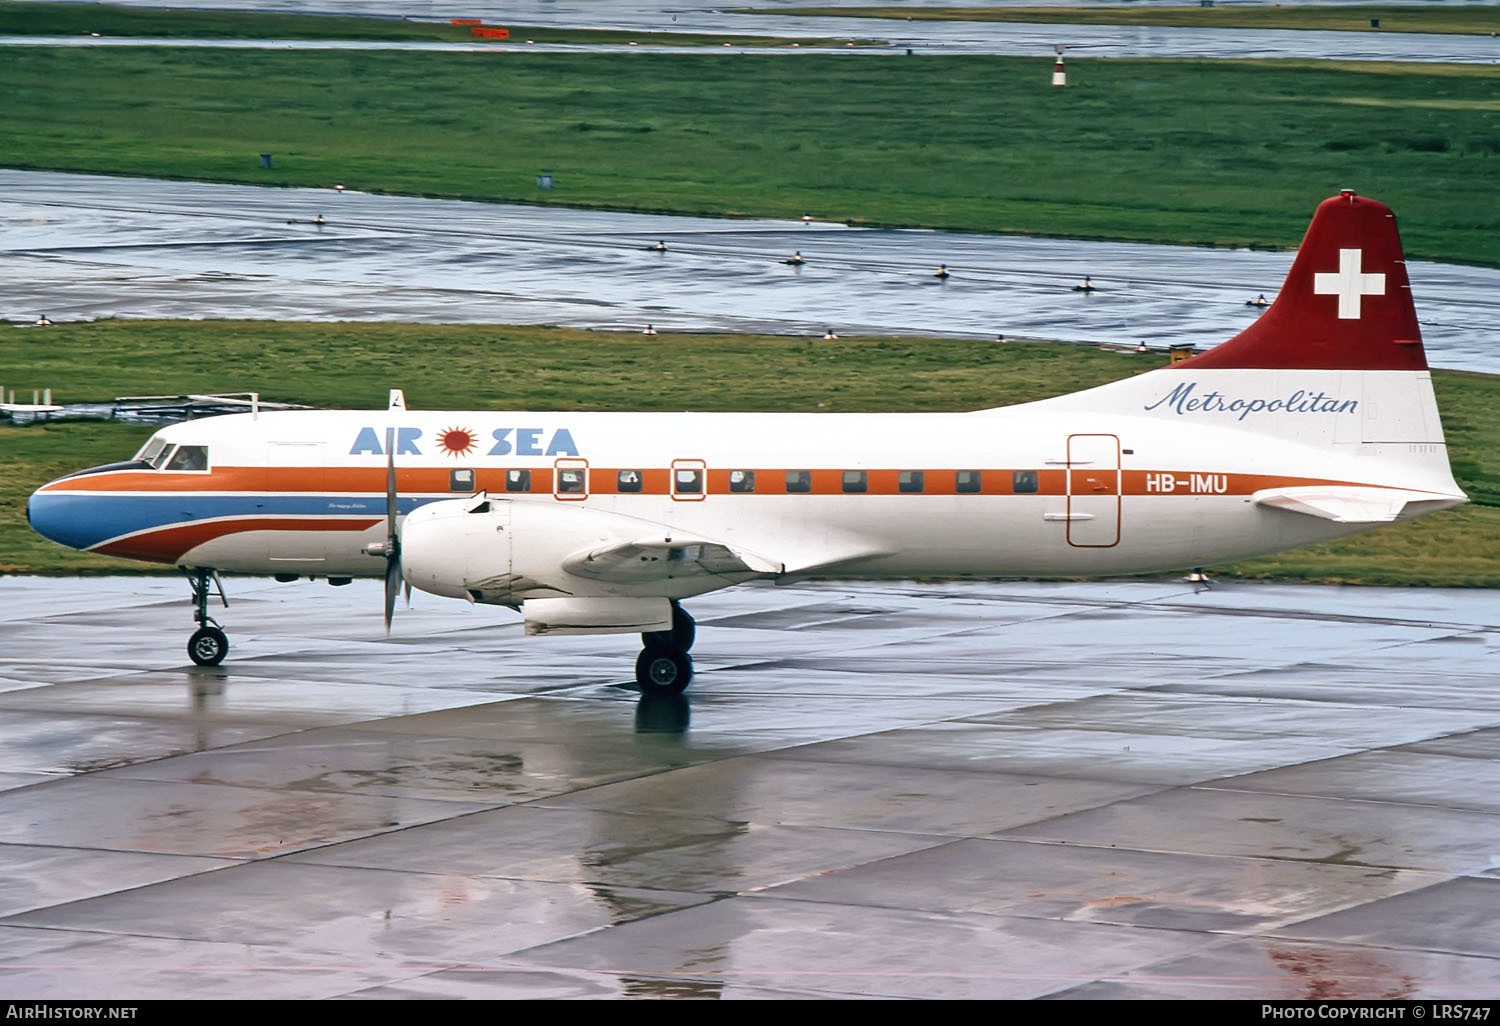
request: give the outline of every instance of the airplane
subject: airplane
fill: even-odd
[[[33,403],[16,403],[14,390],[10,391],[7,401],[5,388],[0,387],[0,416],[22,419],[44,418],[53,413],[61,412],[65,407],[52,403],[52,390],[47,388],[44,395],[38,390],[33,390]]]
[[[519,610],[528,634],[641,633],[635,678],[644,694],[679,694],[692,678],[693,619],[682,604],[695,596],[756,579],[1122,575],[1207,566],[1334,539],[1468,501],[1452,476],[1394,216],[1384,205],[1348,190],[1319,204],[1282,289],[1257,320],[1230,340],[1178,363],[1077,393],[1020,405],[962,413],[817,414],[410,411],[398,389],[385,411],[252,411],[163,427],[128,461],[80,471],[37,488],[27,507],[35,531],[76,549],[177,566],[191,579],[196,623],[188,654],[199,665],[218,665],[228,653],[228,637],[207,609],[219,571],[346,583],[353,577],[384,577],[387,630],[399,587]]]

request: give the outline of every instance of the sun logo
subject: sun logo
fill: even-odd
[[[439,440],[439,446],[444,453],[456,458],[473,452],[475,445],[475,438],[468,430],[456,428],[451,428],[443,431]]]

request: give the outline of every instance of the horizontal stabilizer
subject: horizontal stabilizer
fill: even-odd
[[[1464,495],[1366,486],[1337,485],[1276,488],[1257,491],[1250,497],[1255,504],[1313,516],[1339,523],[1382,523],[1394,521],[1404,514],[1414,515],[1451,507],[1467,501]]]
[[[563,560],[563,570],[577,576],[620,584],[638,584],[705,575],[780,575],[785,569],[784,564],[704,538],[673,534],[610,544],[575,554]]]

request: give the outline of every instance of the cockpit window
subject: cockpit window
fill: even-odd
[[[139,462],[150,463],[166,448],[166,442],[159,437],[151,437],[137,454],[135,460]]]
[[[166,465],[167,471],[202,471],[208,469],[207,449],[205,446],[181,445],[175,451]]]

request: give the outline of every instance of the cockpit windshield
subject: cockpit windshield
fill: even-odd
[[[161,454],[166,447],[166,442],[158,436],[152,436],[135,456],[135,462],[154,463],[155,458]]]
[[[209,467],[207,447],[202,445],[174,445],[159,437],[152,437],[134,457],[134,462],[149,464],[153,469],[179,472],[206,471]]]
[[[179,445],[166,463],[166,471],[202,471],[208,469],[207,447],[195,445]]]

